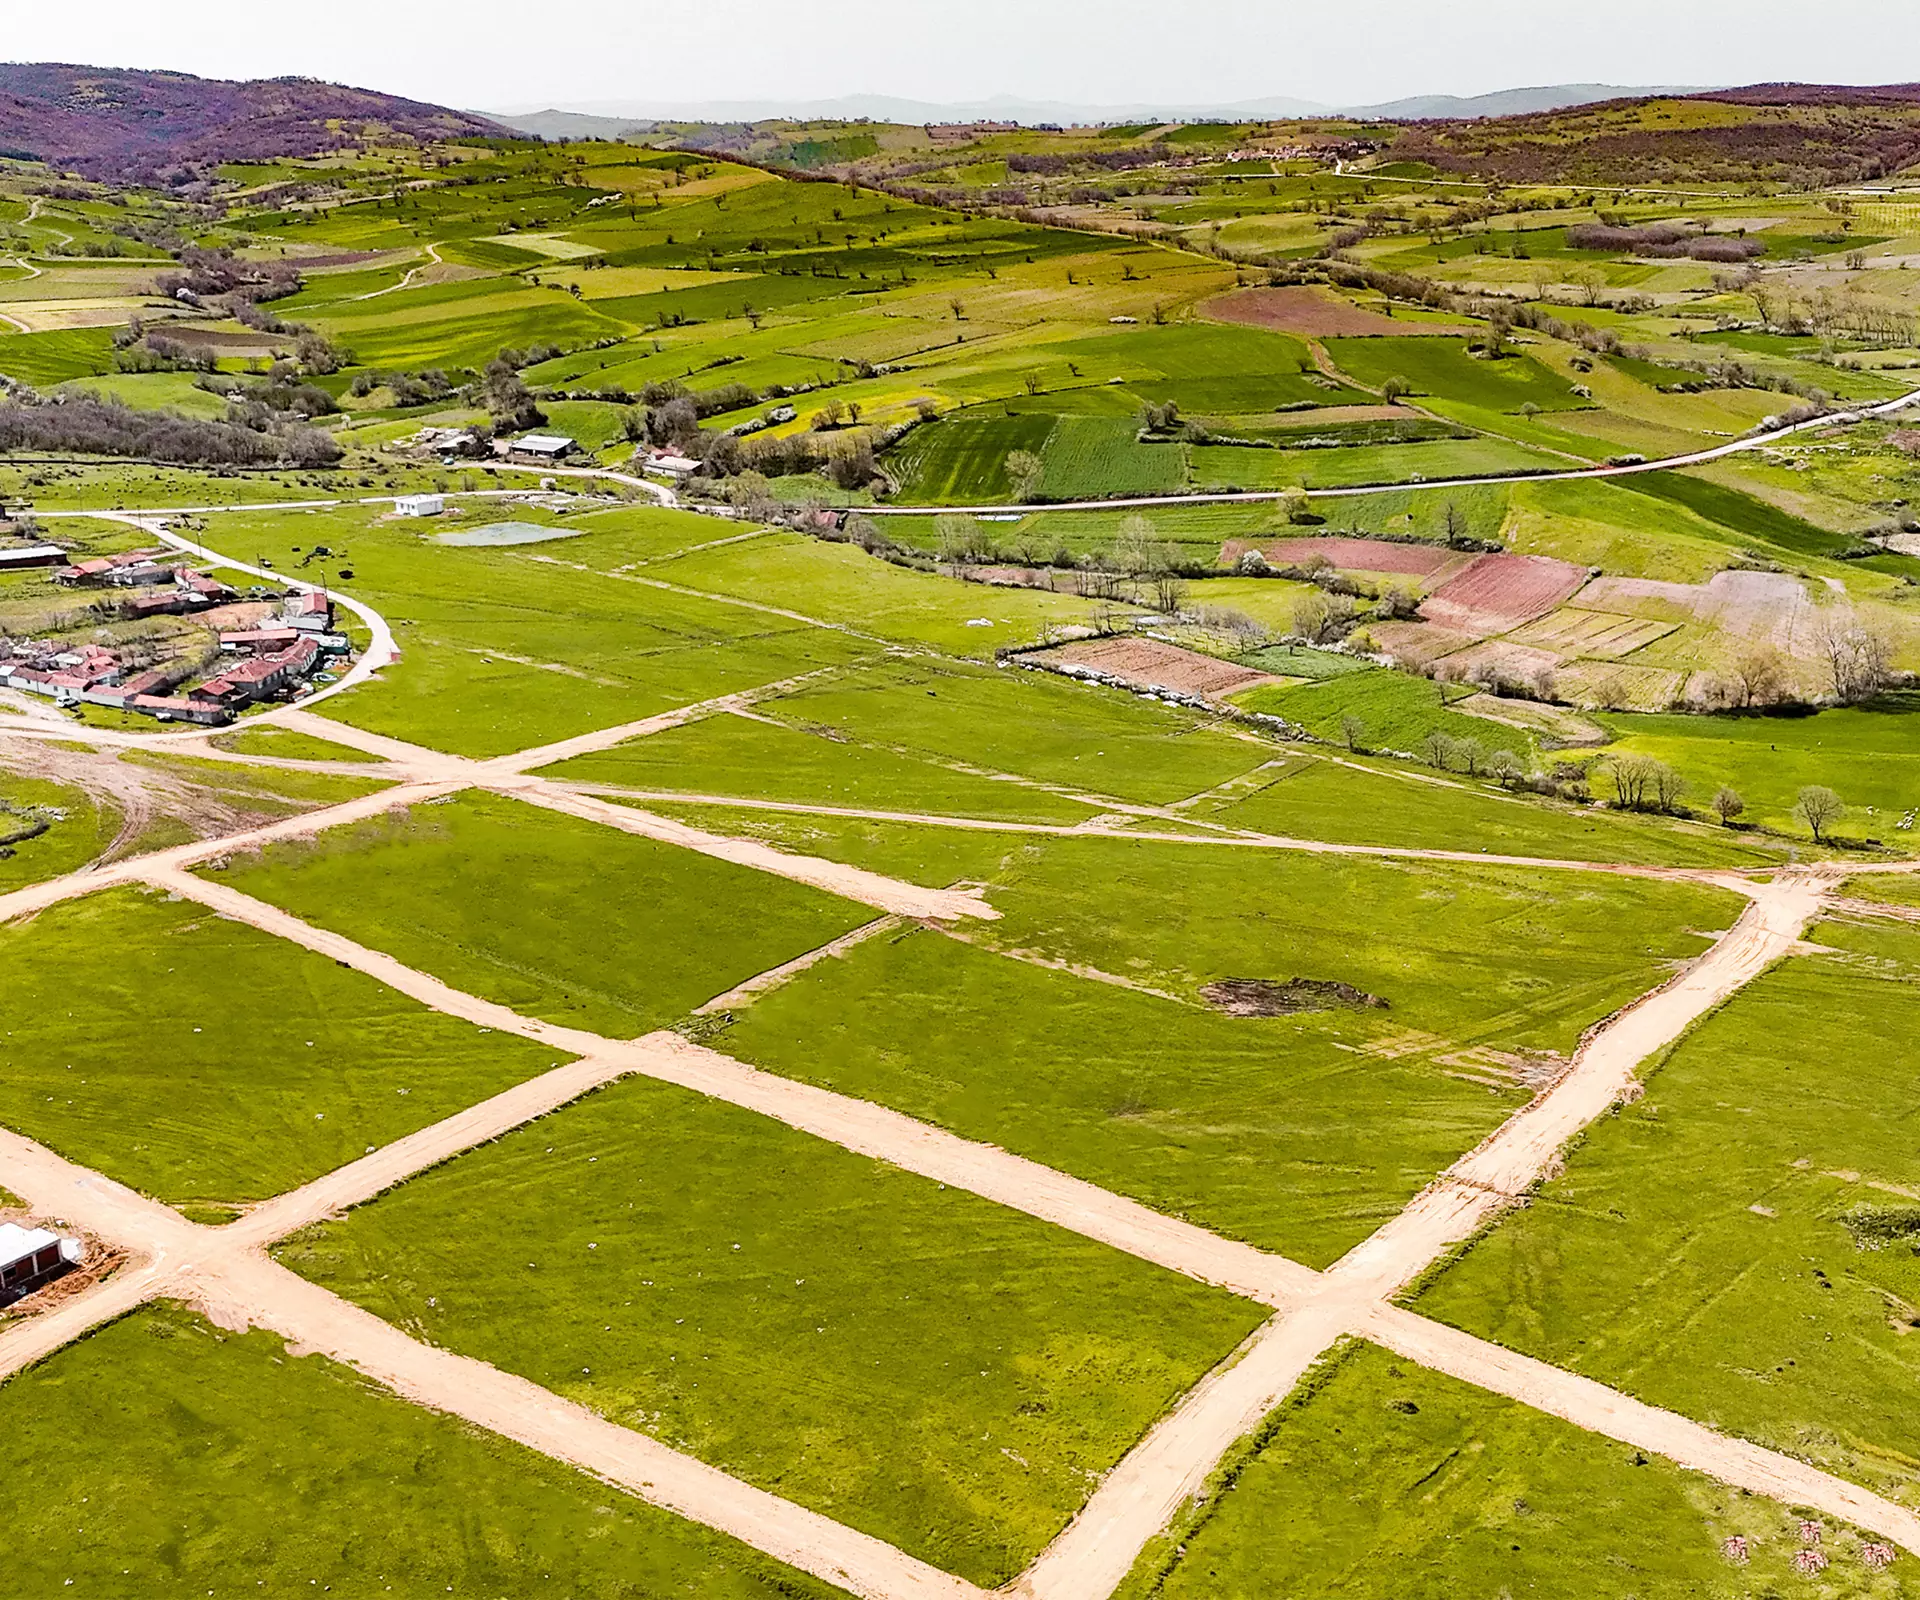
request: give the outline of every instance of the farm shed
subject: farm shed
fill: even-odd
[[[400,517],[417,518],[440,516],[445,510],[445,501],[443,495],[423,493],[398,497],[395,502],[395,515]]]
[[[83,1252],[78,1241],[68,1240],[46,1230],[21,1228],[18,1224],[0,1224],[0,1294],[22,1294],[37,1286],[65,1265],[80,1260]]]
[[[530,434],[506,443],[506,453],[511,460],[533,464],[549,464],[560,461],[574,453],[578,447],[573,439],[567,436],[543,434]]]
[[[22,570],[30,568],[66,565],[68,553],[56,545],[43,544],[34,546],[0,549],[0,571]]]

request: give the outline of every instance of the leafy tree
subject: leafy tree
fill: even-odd
[[[1716,790],[1710,803],[1725,826],[1730,826],[1745,811],[1745,802],[1738,792],[1728,785],[1722,784]]]

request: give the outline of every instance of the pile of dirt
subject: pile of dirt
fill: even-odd
[[[1341,981],[1295,978],[1284,983],[1263,979],[1228,978],[1206,985],[1201,992],[1204,998],[1217,1009],[1231,1015],[1271,1017],[1342,1009],[1387,1009],[1390,1002]]]

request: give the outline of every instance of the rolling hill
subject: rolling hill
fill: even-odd
[[[310,155],[355,144],[372,133],[417,141],[500,134],[506,130],[476,115],[364,90],[300,78],[239,82],[205,79],[182,73],[33,63],[0,65],[0,154],[49,162],[93,178],[140,182],[209,163]]]

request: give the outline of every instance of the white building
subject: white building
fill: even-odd
[[[25,1293],[68,1264],[76,1264],[84,1257],[84,1248],[78,1240],[70,1240],[45,1230],[23,1228],[13,1223],[0,1223],[0,1293]]]
[[[445,498],[439,494],[420,493],[398,497],[395,503],[395,515],[402,517],[430,517],[442,515],[445,510]]]

